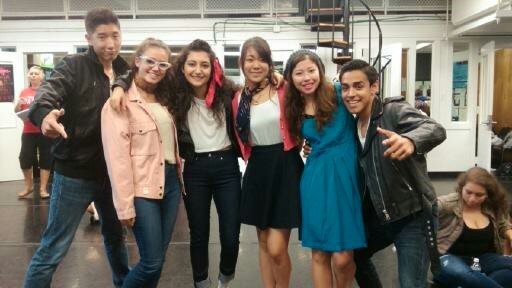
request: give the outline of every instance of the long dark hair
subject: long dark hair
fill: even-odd
[[[482,205],[493,211],[495,215],[498,219],[502,217],[508,218],[508,209],[505,189],[498,181],[496,177],[483,168],[477,167],[473,167],[465,172],[460,174],[457,179],[456,191],[459,195],[462,202],[462,190],[466,183],[471,182],[484,187],[487,193],[487,198]]]
[[[185,123],[188,111],[191,107],[195,94],[194,90],[187,80],[183,72],[184,65],[188,57],[191,52],[206,52],[209,56],[210,59],[211,73],[209,81],[212,81],[214,66],[215,54],[210,45],[205,41],[200,39],[196,39],[186,46],[182,50],[177,58],[173,67],[173,72],[175,83],[175,94],[173,106],[173,113],[177,123]],[[229,105],[236,89],[235,84],[229,79],[225,77],[224,78],[221,86],[216,88],[214,100],[211,107],[215,118],[218,123],[222,123],[224,114],[224,106]]]
[[[271,51],[270,47],[267,41],[260,37],[253,37],[246,40],[243,44],[241,50],[240,60],[240,64],[242,72],[244,72],[244,65],[247,55],[247,49],[252,48],[257,52],[259,56],[263,61],[263,62],[267,63],[269,67],[269,71],[266,77],[270,84],[276,86],[277,84],[273,78],[274,70],[274,65],[272,60]]]
[[[323,64],[318,56],[312,52],[304,50],[300,50],[292,54],[289,59],[286,66],[285,77],[288,83],[288,88],[286,91],[286,100],[285,113],[289,126],[291,136],[300,141],[301,137],[300,130],[303,122],[304,116],[305,103],[304,99],[293,83],[292,75],[294,69],[299,62],[309,59],[316,65],[319,72],[319,85],[314,94],[314,101],[316,105],[315,121],[317,129],[320,130],[331,120],[334,112],[337,108],[335,92],[332,83],[325,78],[325,69]]]
[[[136,59],[144,54],[147,49],[152,48],[159,48],[165,50],[168,56],[166,60],[169,62],[171,61],[171,52],[169,48],[163,41],[153,38],[146,38],[136,49],[132,60],[131,67],[135,79],[139,69],[135,64]],[[157,83],[156,87],[154,90],[154,92],[157,102],[166,107],[170,108],[170,88],[172,76],[169,68],[161,81]]]

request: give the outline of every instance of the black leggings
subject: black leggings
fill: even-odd
[[[53,158],[50,151],[52,144],[52,140],[44,136],[40,133],[23,133],[21,140],[22,143],[19,157],[20,165],[21,169],[24,170],[32,168],[38,158],[38,162],[40,169],[50,170],[52,165]],[[39,158],[36,156],[39,155]]]

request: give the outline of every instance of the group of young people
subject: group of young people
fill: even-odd
[[[130,66],[118,54],[122,43],[118,18],[109,9],[93,9],[85,17],[86,38],[91,48],[86,53],[67,56],[56,66],[52,75],[38,90],[38,98],[31,107],[30,118],[46,135],[57,139],[54,149],[55,167],[48,225],[26,274],[24,287],[49,287],[53,273],[67,251],[87,205],[94,200],[99,213],[106,250],[116,287],[157,287],[175,222],[180,196],[184,199],[190,230],[190,250],[194,287],[210,287],[208,249],[211,199],[217,208],[221,249],[217,287],[227,287],[235,275],[241,222],[256,227],[259,246],[259,267],[263,287],[290,287],[291,263],[288,250],[291,229],[298,228],[302,245],[312,249],[312,274],[315,287],[351,287],[355,277],[361,287],[382,287],[370,256],[392,243],[397,247],[400,287],[426,287],[429,263],[435,268],[437,208],[436,195],[428,178],[424,154],[442,142],[446,136],[442,126],[416,110],[401,97],[386,98],[383,102],[378,96],[378,72],[363,60],[354,60],[341,67],[339,83],[327,81],[322,60],[312,51],[298,50],[289,57],[283,77],[275,73],[269,44],[260,37],[249,38],[241,47],[240,65],[246,81],[241,88],[227,78],[207,41],[195,40],[185,47],[173,64],[168,46],[160,40],[148,38],[137,47]],[[132,228],[141,258],[135,267],[129,269],[122,225]],[[248,163],[242,180],[237,157]],[[305,165],[299,154],[304,143],[307,156]]]

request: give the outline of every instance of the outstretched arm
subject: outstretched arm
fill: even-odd
[[[59,118],[64,115],[64,108],[69,98],[75,90],[75,71],[73,58],[67,57],[57,64],[49,79],[44,82],[38,89],[33,103],[30,108],[29,117],[30,121],[41,128],[43,134],[49,137],[55,138],[60,137],[67,138],[64,125],[59,122]]]
[[[387,105],[393,105],[391,109],[384,113],[391,113],[395,118],[395,123],[393,131],[401,136],[409,139],[414,145],[414,153],[423,154],[428,152],[443,142],[446,138],[446,131],[441,125],[431,118],[422,114],[416,109],[408,103],[404,101],[393,103]]]

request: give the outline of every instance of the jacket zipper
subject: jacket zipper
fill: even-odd
[[[394,162],[395,161],[391,161],[392,165],[397,172],[400,176],[400,177],[405,184],[408,188],[409,191],[413,191],[412,187],[408,182],[404,176],[402,174]]]
[[[381,199],[382,204],[384,209],[383,208],[382,212],[385,216],[385,220],[388,221],[391,219],[387,210],[383,197],[383,195],[377,171],[375,160],[376,155],[373,155],[372,160],[374,168],[375,176],[377,183]],[[372,144],[372,149],[374,149],[374,147]]]

